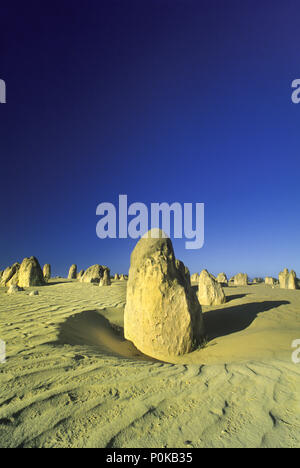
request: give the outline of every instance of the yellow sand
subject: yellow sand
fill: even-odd
[[[0,338],[7,343],[7,362],[0,365],[0,447],[136,447],[167,448],[214,447],[300,447],[300,365],[292,362],[292,341],[300,338],[300,291],[282,290],[263,285],[225,289],[229,300],[224,306],[203,308],[208,338],[207,346],[188,355],[168,360],[162,356],[160,362],[144,356],[122,338],[123,310],[126,294],[126,282],[114,281],[111,287],[100,287],[66,280],[62,281],[52,280],[48,286],[29,289],[11,296],[5,294],[5,288],[0,288]],[[29,297],[29,292],[34,289],[39,290],[40,296]]]

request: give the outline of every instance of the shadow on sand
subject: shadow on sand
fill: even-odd
[[[142,353],[129,341],[124,338],[123,328],[113,324],[108,320],[97,310],[88,310],[69,317],[65,322],[60,325],[58,339],[55,344],[83,345],[93,347],[93,352],[109,355],[118,356],[131,359],[158,362],[158,361]]]
[[[71,280],[63,279],[61,280],[55,281],[51,280],[48,282],[46,282],[42,285],[45,286],[52,286],[60,284],[72,283],[72,281]]]
[[[249,294],[237,294],[233,295],[230,295],[226,296],[226,302],[229,302],[233,300],[240,299],[241,299],[247,296]]]
[[[263,302],[256,302],[250,303],[209,311],[203,314],[207,338],[210,341],[218,337],[224,336],[241,331],[249,327],[253,321],[259,316],[257,315],[290,303],[287,301],[265,301]]]
[[[136,360],[156,362],[163,362],[143,354],[129,341],[124,338],[124,332],[122,326],[113,324],[101,314],[102,310],[86,310],[70,317],[60,325],[58,339],[53,345],[62,345],[66,344],[75,346],[77,345],[86,347],[85,353],[92,351],[93,355],[97,354],[115,356]],[[272,301],[256,302],[250,303],[208,311],[203,314],[206,335],[208,342],[216,338],[239,332],[249,327],[259,314],[260,314],[290,303],[282,300],[283,301]],[[112,313],[116,313],[118,317],[123,313],[123,308],[118,309],[112,309]],[[228,296],[232,299],[238,298],[246,296],[245,295]]]

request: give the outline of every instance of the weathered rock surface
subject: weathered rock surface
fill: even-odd
[[[298,287],[298,282],[296,272],[293,270],[291,270],[289,275],[288,284],[288,289],[297,289]]]
[[[265,284],[268,285],[272,285],[272,286],[276,284],[276,280],[272,277],[266,277],[265,280]]]
[[[119,280],[120,278],[118,274],[116,273],[114,276],[114,280]]]
[[[108,268],[106,268],[103,273],[103,277],[101,279],[99,283],[100,286],[110,286],[111,284],[110,273],[110,269]]]
[[[284,269],[283,271],[279,273],[279,280],[280,288],[289,289],[297,289],[298,287],[298,282],[295,271],[293,270],[289,271],[288,269]]]
[[[221,273],[219,273],[216,279],[217,282],[222,284],[226,285],[228,284],[228,280],[227,275],[223,272]]]
[[[9,283],[12,279],[18,272],[20,268],[20,265],[17,261],[16,263],[11,266],[12,267],[7,267],[4,271],[2,275],[1,281],[1,285],[9,287],[11,284]],[[17,278],[18,277],[14,278],[17,279]]]
[[[49,264],[45,264],[43,268],[43,272],[44,280],[47,284],[51,277],[51,265]]]
[[[240,273],[234,276],[234,285],[237,286],[247,286],[248,284],[248,275],[245,273]]]
[[[23,287],[40,286],[45,284],[42,270],[38,261],[34,256],[29,258],[25,258],[22,262],[18,274],[18,283],[19,287]]]
[[[191,286],[189,273],[181,261],[176,261],[171,240],[159,230],[151,237],[152,230],[139,240],[132,253],[127,290],[127,298],[124,316],[124,327],[125,337],[134,343],[137,348],[144,353],[153,357],[184,354],[190,352],[201,342],[204,332],[201,308],[195,292]]]
[[[68,275],[68,279],[76,279],[77,277],[77,266],[78,265],[74,264],[70,267]]]
[[[199,273],[195,273],[191,275],[191,282],[198,282],[199,280],[199,275],[200,277]]]
[[[13,285],[17,286],[19,281],[19,270],[16,271],[16,272],[9,281],[7,281],[5,286],[9,288],[11,286],[15,286]]]
[[[16,285],[12,285],[8,287],[7,294],[11,295],[12,294],[19,293],[17,292],[23,291],[23,288],[21,288]]]
[[[80,280],[81,280],[81,279],[83,276],[85,272],[83,269],[82,270],[81,269],[77,275],[77,279]]]
[[[87,269],[83,275],[80,280],[81,282],[90,283],[99,283],[102,277],[104,272],[107,267],[102,265],[96,264]]]
[[[207,270],[203,270],[200,274],[198,288],[198,297],[200,305],[220,305],[226,303],[226,297],[222,288],[221,284],[217,281],[214,278]]]

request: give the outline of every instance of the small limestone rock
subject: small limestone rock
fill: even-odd
[[[120,278],[118,274],[116,273],[114,276],[114,280],[119,280]]]
[[[248,284],[248,275],[244,273],[240,273],[234,276],[234,285],[237,286],[247,286]]]
[[[29,296],[32,296],[30,297],[34,296],[38,296],[39,294],[40,293],[36,290],[31,292],[30,292]]]
[[[264,282],[263,278],[257,277],[253,279],[252,284],[259,284]]]
[[[43,268],[43,272],[44,280],[47,284],[48,283],[51,277],[51,265],[49,264],[45,264]]]
[[[217,282],[223,284],[223,285],[227,285],[228,284],[228,280],[226,275],[223,271],[222,273],[219,273],[216,279]]]
[[[271,285],[271,286],[275,285],[275,279],[271,277],[266,277],[265,280],[265,284],[267,285]]]
[[[99,286],[109,286],[111,285],[110,274],[110,270],[107,268],[106,268],[103,273],[103,277],[101,279],[99,283]]]
[[[73,264],[73,266],[72,264],[69,270],[68,277],[68,279],[72,280],[70,279],[76,279],[77,277],[77,265]]]
[[[81,282],[88,283],[95,283],[99,284],[99,283],[103,276],[104,271],[107,267],[97,264],[88,268],[80,279]]]
[[[209,274],[207,270],[203,270],[200,274],[199,280],[198,293],[198,297],[200,305],[220,305],[226,303],[226,297],[222,288],[221,284],[215,280],[213,276]]]

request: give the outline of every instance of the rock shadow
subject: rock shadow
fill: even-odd
[[[203,314],[206,333],[208,340],[210,341],[216,338],[232,334],[243,330],[249,327],[253,321],[257,318],[258,314],[260,314],[284,305],[290,304],[290,301],[273,301],[255,302],[209,311]]]
[[[141,353],[132,343],[124,338],[124,332],[122,327],[113,324],[97,310],[86,310],[70,317],[64,322],[60,324],[59,333],[56,345],[61,345],[65,344],[74,345],[86,346],[93,349],[93,354],[109,355],[138,360],[159,362],[157,360]]]
[[[249,294],[237,294],[233,295],[230,295],[226,296],[226,302],[229,302],[233,300],[240,299],[241,299],[247,296]]]

